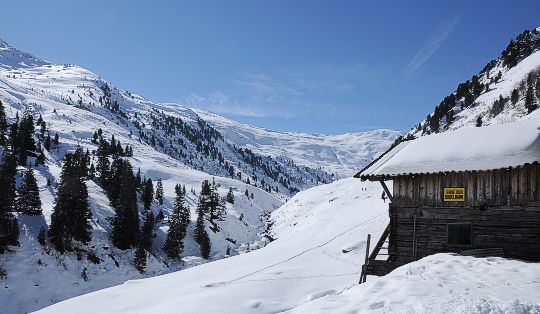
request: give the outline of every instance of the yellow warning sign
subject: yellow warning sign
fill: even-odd
[[[447,202],[464,202],[465,200],[465,188],[444,188],[444,201]]]

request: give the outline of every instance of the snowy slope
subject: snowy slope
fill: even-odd
[[[213,125],[233,143],[237,146],[250,148],[264,155],[269,155],[274,157],[283,156],[290,158],[299,164],[313,168],[320,168],[334,174],[339,178],[353,175],[357,171],[365,166],[393,143],[396,138],[402,134],[398,131],[381,129],[372,131],[335,135],[329,135],[295,132],[278,132],[236,122],[218,115],[197,109],[193,109],[197,114],[209,123]]]
[[[370,276],[365,284],[357,285],[365,248],[365,239],[368,232],[377,239],[387,223],[387,206],[380,198],[381,188],[375,183],[361,182],[357,179],[344,179],[331,184],[317,187],[301,192],[272,214],[276,240],[260,250],[195,267],[175,273],[143,280],[129,281],[122,285],[68,300],[43,309],[38,313],[65,313],[75,309],[79,313],[275,313],[279,312],[298,313],[540,313],[540,265],[501,258],[477,258],[446,254],[437,254],[404,266],[383,277]]]
[[[436,254],[399,268],[386,276],[369,280],[365,283],[347,290],[340,294],[327,296],[298,307],[287,313],[442,313],[494,313],[529,314],[540,313],[540,264],[500,258],[478,258],[448,254]]]
[[[382,190],[378,184],[363,182],[356,179],[343,179],[330,184],[316,187],[299,193],[272,214],[274,236],[278,239],[261,249],[245,254],[198,266],[174,273],[143,280],[129,281],[123,285],[99,291],[59,303],[45,309],[40,313],[64,313],[75,310],[79,313],[252,313],[274,313],[287,310],[320,297],[341,293],[345,289],[357,283],[364,254],[367,232],[378,237],[388,222],[386,205],[380,198]]]

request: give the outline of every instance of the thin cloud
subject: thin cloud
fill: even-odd
[[[251,117],[277,117],[284,118],[330,116],[338,114],[335,109],[339,107],[339,97],[356,93],[376,80],[375,71],[362,64],[355,63],[346,65],[323,64],[302,68],[292,68],[277,69],[271,72],[243,72],[230,79],[224,89],[204,94],[190,94],[182,100],[190,106],[208,110],[221,114],[228,114]]]
[[[409,75],[413,73],[430,59],[434,53],[438,50],[455,28],[461,19],[461,15],[458,15],[451,18],[445,20],[440,23],[435,30],[409,63],[406,68],[406,74]]]

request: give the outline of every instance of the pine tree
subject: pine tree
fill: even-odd
[[[514,89],[511,94],[511,102],[514,106],[518,101],[520,96],[519,91],[518,89]]]
[[[97,162],[96,169],[99,175],[99,178],[103,186],[106,187],[109,176],[110,168],[110,162],[108,156],[108,144],[105,140],[101,140],[98,148],[96,152],[97,158]]]
[[[78,148],[75,152],[66,154],[63,166],[55,204],[51,218],[51,224],[49,230],[49,235],[51,242],[60,253],[70,249],[72,240],[79,241],[86,245],[91,239],[91,227],[90,223],[91,213],[88,203],[88,191],[83,175],[85,171],[80,168],[87,166],[82,148]]]
[[[35,151],[36,147],[34,139],[34,135],[35,131],[32,113],[27,111],[24,114],[19,126],[19,131],[17,135],[18,138],[17,141],[19,155],[18,157],[19,165],[26,165],[29,152]]]
[[[15,211],[16,189],[16,183],[15,178],[17,170],[16,169],[16,162],[12,152],[8,150],[4,151],[3,161],[2,165],[0,169],[0,185],[1,189],[0,198],[0,213],[10,213]]]
[[[53,143],[57,146],[59,145],[59,137],[58,133],[55,133],[54,139]]]
[[[529,114],[534,111],[537,107],[536,102],[535,104],[534,89],[534,84],[532,76],[532,74],[528,75],[527,83],[527,87],[525,97],[525,106],[527,110],[528,114]]]
[[[225,209],[225,205],[219,195],[215,181],[213,181],[210,190],[209,200],[208,207],[209,221],[212,225],[212,231],[216,232],[220,231],[216,221],[222,220],[226,213]]]
[[[139,166],[138,171],[136,177],[137,187],[140,188],[141,186],[141,171]]]
[[[234,200],[235,202],[232,186],[229,190],[229,191],[226,196],[226,201],[231,204],[234,204]]]
[[[36,158],[36,165],[44,165],[45,163],[45,159],[46,159],[43,149],[38,150],[40,151],[37,157]]]
[[[158,201],[159,205],[163,205],[163,199],[164,195],[163,186],[161,178],[159,178],[156,186],[155,199]]]
[[[3,162],[0,168],[0,185],[1,189],[0,198],[0,254],[5,253],[10,245],[18,245],[19,229],[17,220],[14,216],[13,213],[15,209],[16,187],[15,181],[16,169],[16,160],[12,153],[6,149],[4,151]]]
[[[148,211],[146,214],[145,222],[144,223],[141,230],[141,244],[144,249],[149,252],[151,252],[153,244],[154,232],[155,220],[152,211]]]
[[[16,160],[19,155],[19,151],[20,147],[19,142],[19,118],[18,113],[17,111],[15,121],[10,125],[9,132],[8,142],[12,152],[13,156]]]
[[[476,127],[481,127],[483,122],[482,121],[482,117],[480,116],[478,116],[476,122]]]
[[[0,146],[5,146],[7,142],[6,136],[8,128],[7,119],[4,106],[2,102],[0,100]]]
[[[205,229],[204,218],[204,210],[199,202],[197,209],[198,216],[197,218],[196,227],[194,232],[194,236],[195,240],[199,245],[201,255],[204,259],[208,259],[210,254],[211,248],[211,243],[208,235]]]
[[[171,215],[169,223],[169,230],[164,244],[163,249],[169,258],[179,258],[184,248],[184,239],[187,232],[187,228],[190,222],[190,212],[189,208],[185,206],[183,193],[181,189],[176,189],[176,193],[175,202],[172,215]]]
[[[136,184],[132,166],[127,160],[119,159],[121,162],[121,167],[119,167],[119,182],[120,192],[117,200],[113,206],[115,209],[115,215],[112,224],[112,232],[111,237],[115,246],[122,250],[135,246],[137,243],[139,232],[139,221],[137,205]]]
[[[143,190],[141,196],[145,210],[150,210],[151,204],[153,200],[154,196],[154,192],[153,183],[151,179],[149,177],[144,183]]]
[[[535,95],[538,100],[540,100],[540,78],[539,76],[536,80],[535,87]]]
[[[47,137],[45,139],[44,145],[45,149],[49,151],[51,148],[51,139],[50,134],[51,133],[47,132]]]
[[[38,186],[36,180],[33,169],[29,168],[24,177],[21,185],[18,190],[18,201],[17,208],[20,213],[27,215],[42,215],[41,205],[42,205],[40,198]]]
[[[146,252],[142,246],[138,246],[135,252],[134,261],[134,267],[142,274],[146,273],[145,272],[146,266],[146,261],[147,257]]]
[[[43,120],[40,124],[40,134],[41,138],[43,138],[46,130],[46,122],[44,121]]]

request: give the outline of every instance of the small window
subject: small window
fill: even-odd
[[[452,223],[447,225],[447,245],[472,245],[472,223]]]

